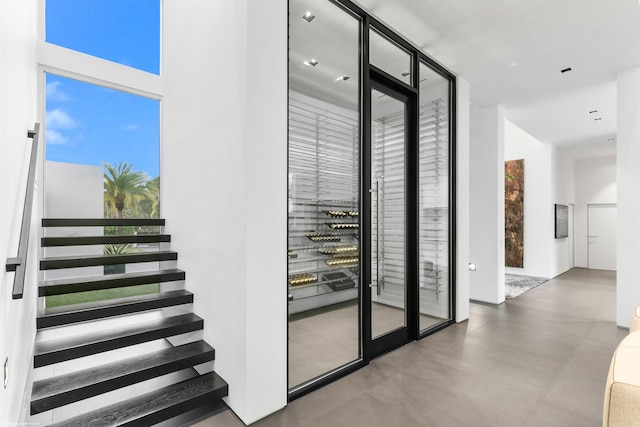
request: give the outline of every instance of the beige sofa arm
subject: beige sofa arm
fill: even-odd
[[[640,329],[640,307],[639,307],[635,309],[634,315],[632,319],[630,329],[630,333],[632,333]]]
[[[613,356],[606,384],[603,415],[603,427],[625,427],[640,426],[640,330],[636,329],[623,339]],[[633,319],[637,322],[640,321],[637,317]],[[640,326],[636,322],[636,327]]]

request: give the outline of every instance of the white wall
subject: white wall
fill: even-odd
[[[618,234],[617,252],[618,256],[617,267],[617,325],[629,327],[634,307],[640,306],[640,289],[637,270],[638,244],[640,237],[640,198],[638,194],[638,184],[640,180],[640,126],[640,68],[635,68],[618,73],[617,98],[617,109],[618,113],[617,130],[617,186]]]
[[[45,183],[46,187],[45,196],[45,213],[47,218],[103,218],[104,182],[103,166],[96,166],[66,163],[62,162],[45,161]],[[101,230],[100,226],[97,230]]]
[[[186,287],[195,293],[194,310],[205,319],[205,339],[217,349],[215,368],[230,384],[227,402],[245,423],[251,423],[286,405],[287,393],[286,293],[287,179],[287,0],[252,1],[246,0],[191,0],[178,2],[163,2],[163,66],[164,88],[161,160],[163,201],[162,216],[167,218],[167,231],[173,235],[172,247],[179,251],[179,267],[187,271]]]
[[[104,214],[104,176],[103,167],[50,161],[45,161],[44,190],[44,210],[46,218],[102,218]],[[71,246],[49,247],[44,250],[46,257],[55,257],[85,255],[99,255],[104,252],[101,246],[90,245],[86,246]],[[52,227],[42,231],[49,237],[60,236],[66,237],[75,236],[94,236],[103,234],[103,227]],[[102,266],[51,270],[43,272],[46,280],[102,274],[104,270]]]
[[[525,176],[524,189],[524,268],[506,267],[506,273],[550,278],[554,276],[552,269],[552,254],[554,250],[554,228],[553,211],[555,202],[552,198],[552,150],[551,145],[542,143],[521,129],[511,122],[507,120],[505,124],[505,151],[504,160],[524,159]]]
[[[551,177],[552,186],[551,193],[551,199],[553,204],[575,205],[575,163],[573,158],[565,151],[552,146],[551,151],[552,162]],[[550,277],[554,277],[567,271],[573,267],[574,252],[570,249],[572,241],[575,249],[575,228],[571,217],[569,220],[569,237],[560,239],[553,239],[551,256]],[[552,207],[552,219],[555,214]],[[569,209],[570,216],[573,209]]]
[[[588,268],[588,208],[588,204],[605,204],[617,202],[617,168],[615,155],[588,159],[575,159],[576,200],[575,213],[575,255],[576,267]]]
[[[0,198],[2,205],[0,212],[0,261],[4,264],[7,257],[16,257],[17,251],[31,142],[26,136],[27,129],[32,129],[37,119],[37,82],[36,49],[37,23],[36,2],[32,0],[5,0],[0,3],[0,174],[3,183],[0,187]],[[35,332],[36,289],[37,223],[37,207],[34,207],[32,226],[33,233],[30,242],[29,261],[26,279],[24,298],[19,300],[12,299],[14,273],[6,273],[3,264],[0,270],[0,425],[12,425],[18,422],[29,368],[31,361]],[[7,356],[9,360],[9,381],[6,390],[2,385],[2,367]]]
[[[469,174],[470,152],[469,140],[470,136],[470,87],[468,82],[457,76],[456,81],[456,107],[457,111],[456,122],[456,159],[457,163],[456,178],[456,262],[456,300],[455,321],[460,322],[469,319],[470,273],[468,269],[469,257],[470,236],[469,232],[470,228],[469,196],[470,192],[470,178]]]
[[[483,108],[471,106],[470,121],[470,191],[469,203],[470,209],[470,248],[469,261],[477,265],[477,271],[470,271],[470,299],[495,304],[504,302],[504,144],[504,109],[499,106]]]

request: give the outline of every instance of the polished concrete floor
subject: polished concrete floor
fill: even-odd
[[[301,316],[289,321],[289,387],[293,387],[354,361],[359,358],[359,332],[358,307],[355,302],[351,304],[340,304],[322,311],[316,311],[313,315]],[[372,303],[372,335],[376,337],[405,325],[405,310],[379,303]],[[428,327],[443,321],[426,315],[421,316],[421,327]]]
[[[617,343],[628,333],[615,325],[615,272],[575,269],[499,306],[472,304],[470,320],[454,325],[372,361],[367,367],[292,402],[284,409],[254,424],[258,427],[304,426],[315,427],[338,426],[434,426],[512,427],[541,426],[585,427],[601,425],[603,391],[610,360]],[[229,410],[201,422],[198,426],[243,426]]]

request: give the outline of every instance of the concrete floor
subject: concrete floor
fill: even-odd
[[[628,331],[615,327],[615,272],[575,269],[499,306],[472,304],[470,320],[450,327],[374,360],[366,367],[319,390],[293,401],[284,409],[254,424],[258,427],[306,426],[313,427],[342,426],[439,426],[508,427],[547,426],[578,427],[600,426],[605,381],[612,352]],[[200,422],[198,426],[244,426],[231,412],[227,411]]]
[[[339,305],[334,309],[318,312],[310,316],[304,316],[289,322],[289,387],[293,387],[354,361],[359,358],[359,332],[358,307],[356,303],[349,305]],[[372,333],[374,337],[391,331],[405,324],[405,314],[404,310],[378,303],[372,303],[373,316]],[[439,319],[428,316],[421,316],[421,327],[427,327],[443,322]]]

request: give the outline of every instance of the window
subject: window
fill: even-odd
[[[109,174],[109,167],[120,169],[128,168],[129,172],[139,174],[142,185],[153,186],[155,181],[159,181],[159,126],[160,106],[158,101],[47,73],[46,120],[46,163],[55,162],[60,165],[81,165],[98,167],[102,183],[102,168]],[[105,217],[138,217],[142,218],[157,217],[158,195],[139,199],[120,210],[110,204],[106,195],[104,206],[101,202],[97,212],[102,216],[103,209]],[[47,176],[47,194],[51,196],[53,176]],[[55,215],[47,205],[47,215]],[[89,208],[85,202],[83,208]]]
[[[50,43],[159,75],[160,63],[160,2],[156,0],[47,0],[46,5],[46,41]]]

